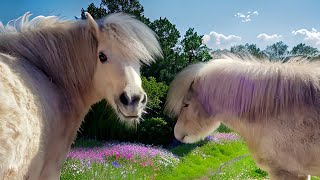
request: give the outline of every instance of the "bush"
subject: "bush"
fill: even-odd
[[[162,83],[156,82],[156,79],[152,77],[146,78],[142,76],[142,85],[148,96],[148,100],[147,109],[148,113],[143,117],[147,120],[142,121],[137,127],[139,129],[129,128],[123,123],[119,121],[117,116],[111,106],[109,106],[105,100],[104,100],[93,105],[90,110],[85,117],[84,122],[81,126],[80,129],[79,137],[84,137],[93,138],[99,140],[115,140],[122,141],[139,142],[147,144],[151,144],[164,145],[168,144],[173,136],[172,127],[172,123],[161,118],[152,118],[155,117],[165,117],[162,113],[166,94],[168,90],[168,86]]]
[[[148,79],[144,77],[142,77],[142,85],[148,97],[148,101],[147,105],[148,109],[147,110],[149,114],[148,113],[148,117],[153,117],[154,115],[158,115],[162,114],[163,107],[165,100],[166,95],[168,90],[168,86],[166,84],[159,82],[158,83],[154,77],[149,77]]]
[[[227,133],[234,132],[232,130],[223,124],[221,124],[216,131],[218,132]]]
[[[158,145],[163,145],[165,146],[169,144],[174,137],[173,134],[173,127],[167,122],[164,119],[160,118],[150,118],[145,120],[138,125],[138,128],[136,134],[136,141],[141,142],[139,143]]]
[[[80,128],[79,137],[84,137],[93,138],[99,140],[125,140],[131,137],[134,132],[134,130],[129,128],[122,122],[118,120],[118,118],[113,109],[105,100],[103,100],[93,105],[89,111],[86,115],[82,124]]]

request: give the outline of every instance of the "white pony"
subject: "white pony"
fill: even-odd
[[[154,32],[141,22],[128,15],[120,13],[111,15],[96,21],[87,13],[87,20],[66,21],[53,16],[44,17],[40,16],[36,17],[29,21],[30,13],[26,14],[5,26],[0,26],[0,163],[0,179],[59,179],[62,165],[84,117],[91,105],[105,98],[116,111],[121,120],[131,123],[138,121],[143,111],[147,101],[146,95],[141,86],[140,71],[141,63],[151,63],[155,58],[163,56]]]
[[[166,103],[166,110],[172,117],[178,117],[174,130],[175,137],[183,143],[192,143],[198,141],[211,133],[222,123],[237,132],[244,138],[257,165],[269,173],[271,179],[291,180],[300,179],[307,179],[309,175],[320,176],[320,62],[294,58],[286,62],[271,62],[267,60],[259,60],[252,58],[243,59],[232,56],[227,56],[221,59],[213,60],[207,63],[201,63],[189,66],[177,75],[171,84]]]

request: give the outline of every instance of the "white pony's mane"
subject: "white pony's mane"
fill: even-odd
[[[162,51],[160,45],[157,40],[157,35],[148,27],[143,23],[132,16],[124,13],[118,13],[109,15],[104,18],[97,20],[97,22],[102,30],[107,31],[112,41],[113,47],[120,51],[120,55],[128,60],[133,60],[142,62],[148,64],[156,59],[162,57]],[[5,27],[0,20],[0,34],[16,33],[20,33],[47,28],[55,28],[61,26],[66,26],[72,24],[73,21],[63,19],[56,16],[37,16],[30,20],[29,19],[32,14],[29,11],[22,16],[17,19],[9,21]]]
[[[224,56],[220,59],[213,60],[201,66],[197,66],[198,70],[188,68],[182,71],[172,83],[168,96],[166,109],[173,116],[179,115],[183,99],[187,93],[188,86],[193,82],[197,93],[197,98],[210,115],[214,115],[218,105],[220,110],[225,110],[237,116],[252,120],[261,120],[265,119],[269,116],[274,116],[284,112],[292,112],[302,107],[312,109],[317,112],[320,112],[320,83],[319,79],[320,75],[320,61],[309,61],[303,58],[292,58],[285,62],[272,62],[267,59],[257,59],[253,57],[246,57],[240,58],[236,56],[229,55]],[[196,71],[200,73],[193,73]]]
[[[37,16],[30,20],[28,19],[33,15],[29,12],[26,12],[24,15],[16,19],[12,20],[11,20],[5,25],[3,25],[0,20],[0,35],[2,34],[15,33],[21,33],[44,28],[56,27],[60,25],[66,24],[71,21],[64,20],[56,16]]]

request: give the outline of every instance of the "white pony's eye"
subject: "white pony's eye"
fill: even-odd
[[[185,103],[184,102],[183,107],[188,107],[190,105]]]
[[[99,53],[99,58],[102,63],[106,62],[108,60],[107,56],[103,53]]]

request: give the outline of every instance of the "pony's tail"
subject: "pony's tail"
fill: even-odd
[[[200,70],[201,70],[205,63],[198,63],[196,64],[190,65],[177,74],[173,81],[171,83],[169,87],[169,91],[167,95],[164,112],[166,114],[170,117],[173,118],[177,116],[180,113],[184,97],[185,97],[188,91],[190,86],[199,74]]]

